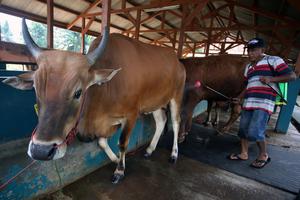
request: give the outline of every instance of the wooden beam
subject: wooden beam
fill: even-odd
[[[121,9],[125,9],[126,7],[126,0],[121,0]]]
[[[111,0],[103,0],[102,7],[103,12],[102,17],[101,30],[102,36],[103,34],[104,29],[106,26],[109,30],[110,28],[110,16],[111,12],[110,14],[111,8]],[[100,3],[101,0],[99,0]],[[92,5],[94,6],[93,3]],[[99,4],[95,5],[96,6]]]
[[[100,3],[101,3],[101,0],[96,0],[91,4],[90,5],[87,9],[74,19],[71,23],[67,25],[67,29],[68,29],[72,28],[75,24],[80,18],[85,16],[90,10],[94,8]],[[102,11],[105,12],[107,11]]]
[[[205,55],[208,56],[209,54],[209,52],[210,44],[212,40],[211,35],[212,37],[212,31],[209,31],[208,34],[208,39],[206,44]],[[211,18],[210,21],[210,29],[213,25],[213,22],[214,18]]]
[[[58,4],[54,3],[54,8],[62,10],[66,12],[68,12],[74,15],[80,15],[81,13],[77,11],[73,10],[69,8],[67,8]],[[123,31],[124,29],[114,24],[111,24],[111,27],[115,28],[119,30]],[[36,0],[42,3],[47,3],[47,0]],[[95,18],[94,21],[100,23],[101,23],[101,20]],[[87,0],[83,0],[86,1],[84,2],[91,3],[91,2]],[[65,29],[68,26],[66,25],[63,27],[61,27]],[[99,34],[98,32],[96,35],[92,35],[94,36],[100,35]],[[79,32],[81,32],[81,28],[80,31],[76,31]],[[74,30],[72,27],[71,30]],[[89,34],[91,35],[92,34],[88,33]],[[77,26],[76,29],[78,28]],[[93,18],[92,16],[91,18]]]
[[[163,11],[159,11],[157,12],[156,12],[151,15],[150,15],[144,19],[140,21],[141,26],[144,22],[145,22],[151,19],[152,19],[157,16],[161,14],[162,12]],[[128,31],[132,30],[136,27],[134,26],[133,26],[128,29],[126,30]],[[126,32],[121,32],[124,33]]]
[[[28,50],[28,48],[24,45],[6,42],[0,42],[0,62],[13,63],[27,63],[32,64],[36,63],[35,59]]]
[[[275,26],[269,25],[251,26],[240,24],[236,24],[229,27],[185,27],[185,32],[200,32],[219,31],[232,31],[251,30],[264,31],[276,29],[285,29],[300,30],[300,26],[298,27],[294,27],[294,26],[289,24],[285,25],[281,25]],[[170,32],[179,31],[182,29],[173,28],[175,29],[156,29],[144,30],[140,30],[140,32],[155,32],[159,33]],[[134,31],[125,30],[124,33],[130,32],[128,33],[133,33]]]
[[[22,10],[15,9],[7,6],[1,5],[0,6],[0,12],[12,15],[19,17],[28,19],[45,24],[47,24],[47,19],[46,17],[42,17],[31,13],[26,12]],[[59,22],[54,20],[53,23],[53,25],[61,28],[66,29],[67,25],[66,23]],[[72,31],[81,32],[81,27],[73,26],[71,29]],[[87,34],[95,36],[98,36],[99,34],[98,32],[92,31],[88,31]]]
[[[258,20],[257,13],[254,12],[253,15],[253,22],[254,26],[257,26],[258,22],[257,24]],[[253,7],[257,7],[258,3],[258,0],[254,0],[253,3]],[[258,37],[258,32],[255,32],[255,37]]]
[[[183,5],[182,9],[183,9],[182,13],[183,15],[182,17],[180,30],[179,35],[180,33],[179,37],[179,41],[177,54],[178,58],[181,58],[182,56],[183,45],[184,39],[185,34],[184,33],[185,29],[184,31],[185,25],[185,19],[187,15],[188,10],[187,9],[187,5]]]
[[[94,17],[90,19],[89,20],[87,24],[87,26],[86,24],[84,28],[83,26],[83,31],[82,31],[85,35],[86,33],[87,32],[94,21],[95,19],[95,17]],[[81,18],[84,19],[86,18]]]
[[[193,3],[196,1],[194,0],[166,0],[168,1],[163,1],[147,4],[148,5],[135,6],[123,9],[116,9],[111,11],[111,14],[117,14],[129,12],[134,11],[141,9],[141,10],[153,8],[158,8],[175,5],[184,5],[189,3]],[[87,14],[84,16],[96,16],[101,15],[101,12],[97,12],[93,13]],[[214,0],[210,0],[212,1]],[[217,0],[219,1],[221,0]]]
[[[199,13],[206,5],[210,0],[202,0],[199,2],[198,3],[196,7],[191,14],[188,15],[185,20],[184,24],[185,26],[190,25],[190,24],[195,17],[195,16],[199,14]]]
[[[192,57],[195,57],[196,47],[196,43],[194,43],[193,46]]]
[[[141,10],[138,10],[136,14],[137,14],[136,19],[135,27],[136,25],[135,32],[135,39],[139,40],[140,28],[140,26],[141,22],[140,24],[141,20]]]
[[[82,18],[82,25],[81,40],[81,49],[80,51],[83,55],[85,51],[85,30],[84,32],[85,28],[85,18]]]
[[[248,6],[241,3],[236,2],[238,1],[229,0],[225,0],[229,3],[233,3],[236,6],[246,9],[258,14],[259,15],[269,18],[281,21],[282,22],[292,24],[298,26],[300,26],[300,23],[295,20],[291,20],[291,19],[281,15],[279,15],[275,13],[264,10],[253,6]]]
[[[51,49],[52,47],[53,49],[53,22],[54,18],[53,14],[54,16],[53,9],[53,0],[47,0],[47,47]]]

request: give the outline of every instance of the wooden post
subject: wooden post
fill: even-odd
[[[205,56],[208,56],[209,55],[209,51],[211,40],[211,34],[212,32],[211,29],[208,33],[208,40],[206,46]],[[210,28],[212,28],[213,24],[213,18],[211,18],[210,24]]]
[[[125,9],[126,7],[126,0],[122,0],[121,5],[121,9]]]
[[[85,27],[85,19],[83,16],[82,21],[82,25],[81,40],[81,53],[84,54],[85,48],[85,31],[84,33]]]
[[[178,58],[181,58],[182,56],[183,45],[184,39],[184,37],[185,33],[184,35],[185,24],[185,20],[187,13],[187,7],[188,6],[184,5],[183,6],[182,20],[181,25],[179,39],[178,49],[177,54]]]
[[[193,53],[192,57],[195,57],[196,45],[196,41],[193,45],[193,52],[191,53]]]
[[[299,52],[298,56],[295,66],[295,72],[298,78],[300,75],[300,54]]]
[[[109,30],[110,28],[110,22],[111,6],[111,0],[103,0],[102,3],[102,15],[101,32],[103,36],[103,31],[106,26],[107,26]]]
[[[172,42],[172,46],[175,51],[176,47],[177,35],[177,31],[175,31],[174,34],[174,38]]]
[[[140,9],[138,10],[137,11],[137,15],[135,25],[135,39],[139,40],[140,27],[141,19],[141,9]]]
[[[47,0],[47,47],[49,48],[53,48],[53,0]]]

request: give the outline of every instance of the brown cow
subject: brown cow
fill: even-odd
[[[249,62],[247,57],[243,57],[235,55],[222,55],[220,56],[211,56],[203,58],[192,58],[182,59],[181,61],[184,65],[186,69],[186,85],[183,100],[181,114],[181,122],[179,136],[179,141],[182,142],[191,128],[193,110],[198,103],[202,100],[215,101],[221,101],[228,100],[215,92],[213,92],[205,87],[203,86],[208,86],[230,98],[237,97],[242,92],[245,87],[243,75],[246,64]],[[240,110],[240,105],[233,106],[231,117],[223,129],[223,131],[228,130],[233,122],[238,118]],[[199,87],[201,88],[194,87],[195,83],[199,81],[203,84]]]
[[[162,109],[170,103],[171,116],[173,124],[174,136],[171,160],[175,162],[178,155],[177,143],[180,119],[180,106],[184,88],[185,76],[185,69],[179,61],[172,49],[159,47],[146,44],[119,34],[109,34],[107,28],[102,39],[96,39],[92,45],[88,54],[84,55],[78,53],[55,50],[41,50],[33,41],[29,33],[24,18],[23,21],[23,36],[27,46],[36,59],[39,67],[36,72],[31,72],[12,78],[7,79],[3,82],[19,89],[35,89],[39,111],[38,125],[36,131],[29,144],[28,153],[33,159],[42,160],[58,159],[64,156],[67,146],[65,142],[69,132],[80,116],[78,131],[82,136],[99,138],[98,142],[110,159],[118,163],[112,179],[113,183],[117,183],[124,175],[125,165],[125,154],[131,132],[140,113],[153,113],[156,124],[156,130],[152,141],[147,150],[146,156],[150,156],[156,146],[166,121],[166,116]],[[122,128],[119,145],[121,151],[118,159],[107,144],[107,138],[112,136],[118,127]],[[79,111],[83,103],[82,112]]]

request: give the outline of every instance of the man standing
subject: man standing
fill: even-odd
[[[240,96],[244,98],[242,109],[243,109],[240,120],[239,135],[241,142],[241,150],[239,154],[232,154],[228,156],[228,159],[233,160],[248,160],[248,145],[249,141],[254,141],[257,143],[259,150],[259,154],[256,160],[252,162],[251,166],[257,168],[262,168],[271,160],[266,149],[265,132],[268,120],[274,109],[275,101],[276,97],[277,83],[282,82],[287,82],[291,80],[295,80],[296,76],[283,60],[282,58],[275,56],[271,56],[264,54],[265,48],[265,44],[263,40],[259,38],[254,38],[249,41],[246,48],[247,48],[250,62],[246,67],[244,75],[245,81],[247,86]]]

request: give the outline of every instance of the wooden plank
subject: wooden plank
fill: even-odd
[[[35,59],[28,50],[26,46],[24,45],[6,42],[0,42],[0,60],[1,62],[14,63],[28,63],[33,64],[31,63],[36,63]]]

